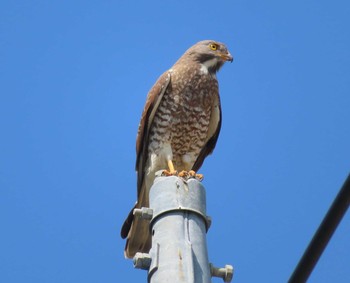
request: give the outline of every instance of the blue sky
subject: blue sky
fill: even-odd
[[[124,243],[119,236],[120,226],[136,198],[135,143],[137,127],[147,92],[161,73],[170,67],[189,46],[203,39],[215,39],[225,43],[236,59],[232,64],[226,64],[218,75],[223,109],[223,126],[215,152],[204,164],[201,171],[205,176],[203,183],[207,191],[207,208],[213,222],[208,234],[209,259],[217,266],[232,264],[236,270],[233,282],[286,282],[323,217],[349,172],[350,166],[350,4],[346,1],[182,1],[2,1],[0,5],[0,194],[0,282],[146,282],[146,272],[133,269],[132,262],[123,258]],[[348,212],[308,282],[350,282],[350,216]]]

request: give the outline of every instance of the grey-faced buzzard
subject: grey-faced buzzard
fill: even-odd
[[[137,180],[137,192],[138,200],[134,208],[149,207],[149,190],[152,185],[157,171],[164,169],[167,174],[194,174],[201,166],[204,160],[213,150],[217,141],[221,125],[221,107],[216,74],[226,61],[232,62],[233,58],[223,43],[210,40],[206,40],[197,43],[186,51],[182,57],[175,63],[173,67],[161,75],[148,94],[139,126],[136,144],[137,158],[136,162]],[[122,238],[127,238],[125,250],[125,257],[132,258],[136,252],[148,252],[152,244],[147,221],[133,216],[132,209],[122,228],[121,233]]]

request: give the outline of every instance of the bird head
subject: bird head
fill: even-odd
[[[216,73],[223,65],[227,61],[233,62],[233,58],[225,45],[225,44],[212,40],[205,40],[197,43],[190,48],[186,51],[185,56],[188,56],[197,62],[201,64],[207,68],[210,73]]]

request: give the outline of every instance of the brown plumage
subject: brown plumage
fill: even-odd
[[[149,207],[149,190],[152,185],[157,171],[168,168],[172,171],[168,166],[171,161],[178,172],[192,170],[197,171],[201,166],[206,156],[213,151],[220,131],[221,123],[221,110],[216,73],[226,61],[232,61],[232,57],[224,44],[211,40],[206,40],[197,43],[186,51],[184,55],[175,63],[173,67],[161,75],[148,94],[139,126],[136,144],[137,158],[136,162],[138,199],[134,208]],[[132,209],[123,225],[121,232],[122,238],[127,238],[125,250],[125,257],[132,258],[136,252],[148,252],[151,244],[150,234],[147,221],[133,217]]]

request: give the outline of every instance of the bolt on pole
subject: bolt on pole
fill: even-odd
[[[152,247],[149,254],[141,253],[137,253],[134,258],[134,266],[137,268],[148,270],[148,282],[153,283],[173,282],[176,283],[184,282],[189,283],[207,283],[211,282],[211,276],[220,277],[226,282],[231,282],[233,275],[233,266],[227,265],[223,268],[216,268],[209,262],[206,239],[206,234],[210,226],[211,220],[206,214],[206,195],[204,186],[195,178],[191,178],[187,180],[174,176],[168,177],[160,177],[156,178],[154,183],[150,191],[150,208],[142,208],[133,212],[137,215],[145,219],[150,219],[150,229],[152,236]]]

